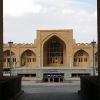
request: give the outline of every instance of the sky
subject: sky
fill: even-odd
[[[97,7],[96,2],[98,0],[3,0],[3,11],[4,17],[3,15],[4,25],[4,43],[7,43],[8,41],[12,41],[15,43],[33,43],[36,38],[36,30],[41,29],[73,29],[73,39],[75,39],[78,43],[80,42],[89,43],[93,40],[97,41]]]

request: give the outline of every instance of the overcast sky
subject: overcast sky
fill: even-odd
[[[95,41],[97,38],[97,10],[96,1],[98,0],[3,0],[4,2],[4,42],[6,43],[11,40],[12,41],[15,43],[33,43],[33,42],[36,37],[36,30],[39,29],[73,29],[74,40],[75,38],[76,40],[76,42],[90,42],[94,39]]]

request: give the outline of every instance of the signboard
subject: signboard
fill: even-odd
[[[64,78],[64,73],[44,73],[43,76],[45,78]]]

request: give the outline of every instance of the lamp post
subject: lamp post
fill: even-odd
[[[10,58],[9,62],[10,70],[10,75],[11,77],[11,73],[12,63],[12,58],[11,49],[13,42],[11,41],[9,42],[8,42],[10,50]]]
[[[95,65],[94,60],[94,50],[96,42],[94,40],[91,42],[93,49],[93,76],[95,76],[95,70],[94,65],[95,67],[94,63]]]

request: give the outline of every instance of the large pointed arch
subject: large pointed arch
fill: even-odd
[[[57,36],[55,35],[51,37],[44,43],[43,48],[43,66],[58,66],[56,67],[60,66],[64,66],[65,64],[65,60],[66,50],[66,46],[63,40],[62,40]]]

